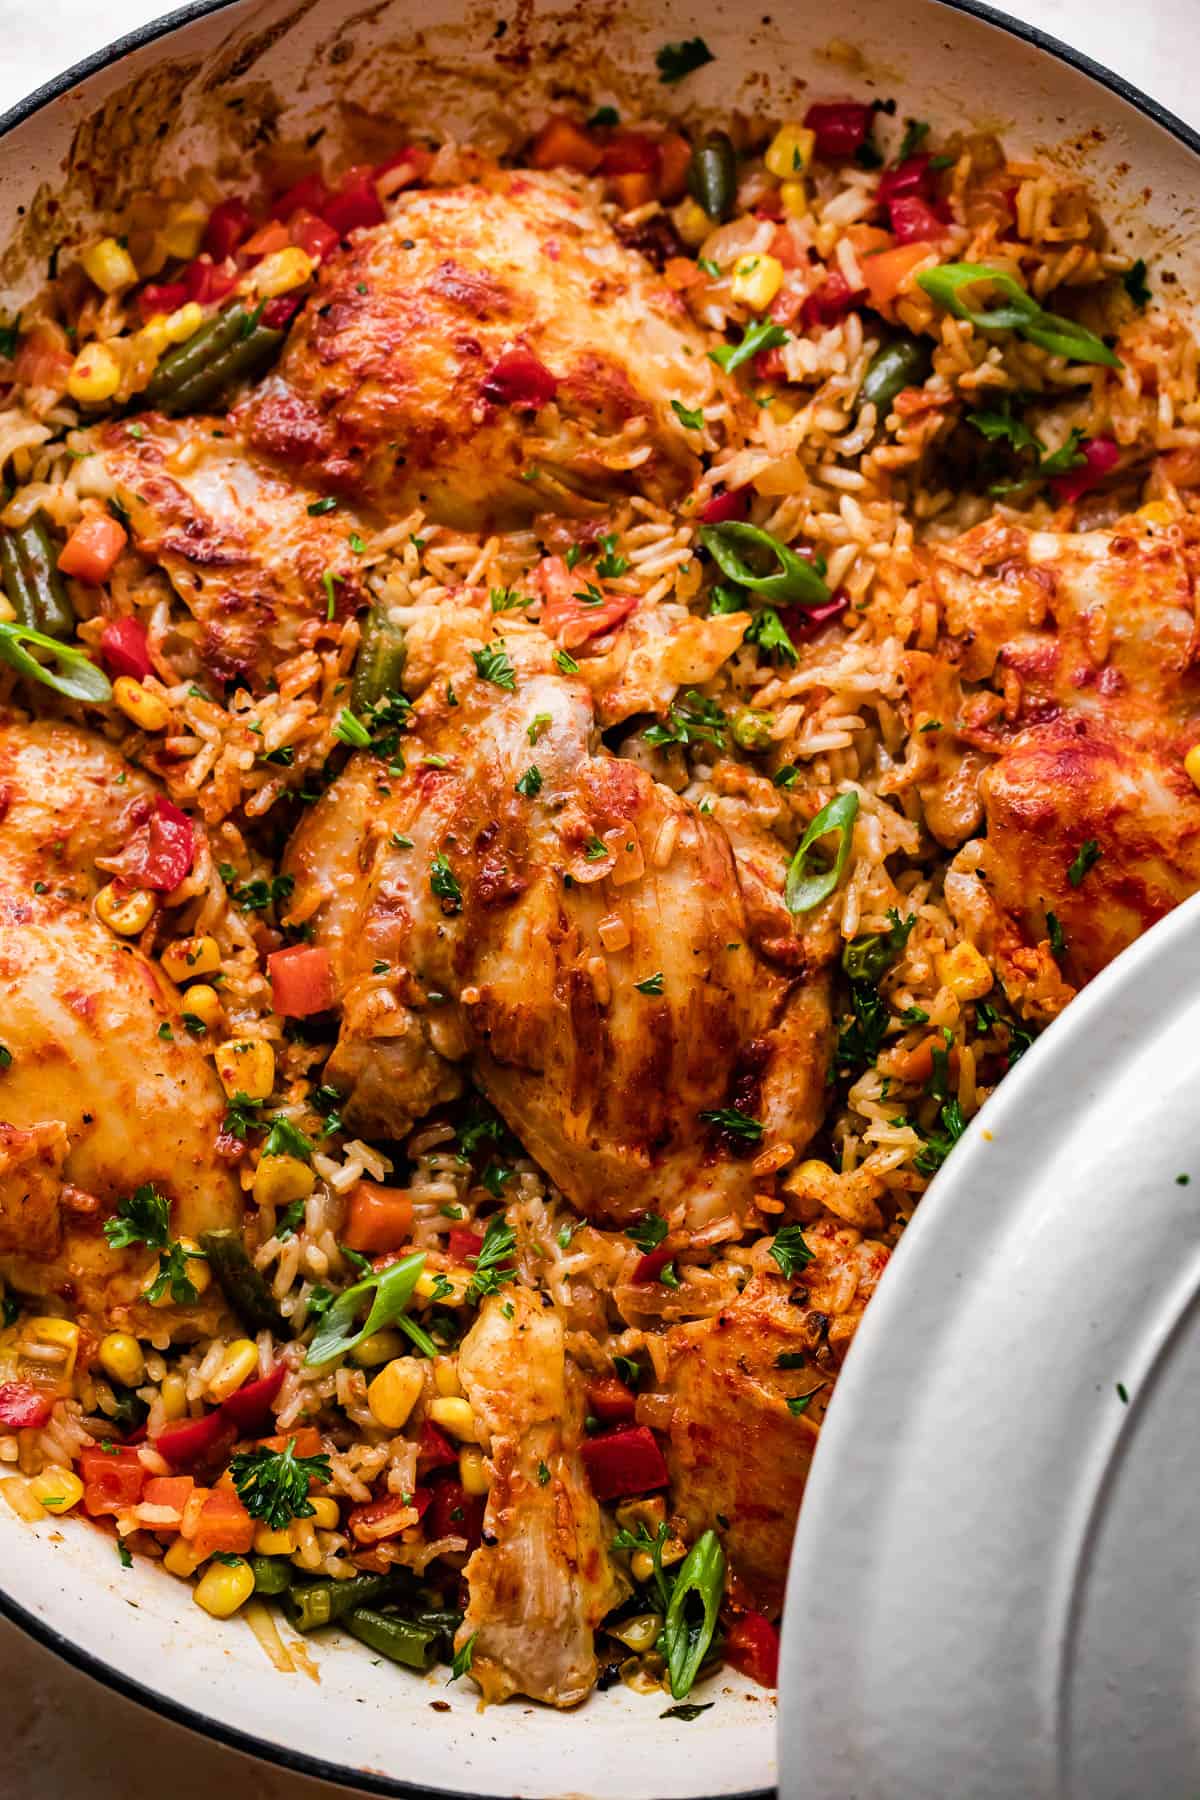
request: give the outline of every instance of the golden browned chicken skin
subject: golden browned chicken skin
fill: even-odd
[[[405,193],[388,224],[354,234],[350,248],[326,261],[315,292],[293,329],[279,369],[251,398],[243,411],[250,443],[313,482],[395,516],[418,505],[439,522],[474,528],[515,523],[546,507],[575,512],[637,480],[638,489],[678,495],[696,480],[700,464],[669,400],[701,407],[724,382],[705,354],[707,343],[680,301],[639,254],[623,245],[595,205],[560,174],[492,170],[477,185]],[[519,357],[532,356],[551,379],[543,390],[521,378]]]
[[[357,756],[299,829],[285,861],[296,882],[292,916],[308,920],[331,955],[343,1026],[325,1078],[345,1091],[344,1116],[357,1130],[395,1137],[461,1085],[462,1060],[530,1153],[580,1209],[618,1221],[685,1202],[692,1224],[750,1204],[757,1150],[806,1144],[822,1116],[831,1037],[827,980],[810,967],[782,902],[750,905],[723,829],[639,767],[600,748],[591,698],[582,681],[556,672],[543,633],[514,623],[501,644],[479,609],[429,608],[442,661],[414,642],[411,661],[428,673],[400,774],[370,755]],[[750,1145],[702,1115],[733,1107],[762,1124]],[[476,675],[472,648],[509,662],[511,689]]]
[[[0,727],[0,1034],[11,1059],[0,1072],[0,1275],[18,1291],[67,1299],[94,1325],[136,1322],[151,1336],[201,1334],[220,1327],[224,1309],[212,1298],[194,1308],[150,1307],[139,1297],[154,1256],[143,1248],[113,1251],[102,1234],[102,1222],[142,1183],[152,1183],[170,1202],[172,1235],[196,1238],[203,1230],[239,1226],[242,1210],[237,1183],[213,1153],[224,1103],[211,1064],[180,1023],[181,998],[157,966],[95,919],[88,904],[105,878],[94,859],[119,851],[128,834],[129,812],[151,789],[108,744],[71,726],[9,721]]]
[[[998,954],[1010,997],[1052,1013],[1070,993],[1047,967],[1052,913],[1067,944],[1058,961],[1070,983],[1085,982],[1160,917],[1200,886],[1200,798],[1182,763],[1200,733],[1200,673],[1196,661],[1195,550],[1176,533],[1155,536],[1136,520],[1129,527],[1062,536],[989,523],[936,554],[931,580],[944,630],[936,654],[913,653],[906,663],[915,724],[939,722],[917,740],[924,745],[920,789],[930,827],[945,845],[959,844],[986,823],[986,839],[968,845],[950,868],[946,895],[960,916],[975,915],[986,947]]]

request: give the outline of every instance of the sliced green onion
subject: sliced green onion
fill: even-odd
[[[986,331],[1011,330],[1040,347],[1074,361],[1122,368],[1122,362],[1098,336],[1069,318],[1045,310],[1011,275],[984,265],[963,263],[944,265],[917,275],[918,284],[940,305],[978,328]],[[971,306],[963,296],[965,292],[984,284],[1002,297],[1002,304],[986,310]]]
[[[104,705],[112,700],[112,688],[107,676],[80,648],[66,645],[47,635],[15,622],[0,621],[0,658],[26,676],[71,699]],[[37,659],[26,646],[45,652],[50,660],[45,663]]]
[[[730,521],[700,528],[700,540],[726,578],[772,602],[812,607],[823,605],[831,599],[830,591],[822,578],[824,565],[809,562],[760,527],[741,522]],[[776,566],[772,572],[760,575],[748,562],[745,552],[756,551],[773,558]]]
[[[367,1276],[341,1293],[322,1317],[305,1359],[308,1366],[319,1365],[345,1354],[376,1332],[401,1321],[425,1264],[425,1254],[418,1251],[384,1270]],[[369,1297],[372,1302],[363,1325],[356,1327],[355,1320],[363,1301]]]
[[[853,828],[859,807],[858,795],[852,791],[837,796],[821,809],[805,831],[787,872],[784,894],[785,904],[792,913],[803,913],[811,910],[834,892],[844,872],[852,846]],[[839,836],[834,862],[826,869],[809,872],[809,854],[811,847],[821,839],[835,833]]]
[[[681,1700],[690,1692],[713,1639],[725,1580],[725,1554],[716,1533],[709,1528],[695,1543],[679,1570],[666,1614],[660,1645],[668,1666],[670,1690],[674,1699]]]

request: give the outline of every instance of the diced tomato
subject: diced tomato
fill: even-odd
[[[160,314],[170,314],[185,304],[189,297],[188,286],[183,280],[165,283],[148,283],[138,290],[136,300],[140,315],[144,321]]]
[[[106,580],[127,540],[126,533],[116,519],[106,514],[93,514],[83,519],[71,532],[58,559],[57,566],[62,573],[92,585],[100,585]]]
[[[451,1226],[448,1238],[448,1254],[453,1262],[462,1263],[473,1262],[477,1259],[483,1248],[483,1236],[471,1229],[463,1226]]]
[[[821,287],[807,297],[801,310],[801,321],[806,328],[835,325],[858,305],[865,293],[864,289],[852,290],[841,270],[832,270]]]
[[[113,678],[124,675],[140,681],[152,673],[146,628],[140,621],[129,616],[108,621],[100,636],[100,653],[106,669]]]
[[[731,521],[742,521],[747,518],[749,510],[749,494],[747,489],[724,489],[711,497],[702,510],[701,517],[704,524],[716,524]]]
[[[42,1427],[49,1421],[53,1408],[53,1398],[30,1382],[18,1381],[0,1385],[0,1426],[13,1430]]]
[[[917,242],[928,243],[944,234],[945,224],[934,207],[917,195],[900,195],[890,201],[888,209],[891,228],[898,244],[905,245]]]
[[[319,261],[329,254],[339,243],[339,234],[333,227],[315,214],[301,209],[291,219],[288,227],[291,243],[302,249],[311,257]]]
[[[481,1542],[485,1503],[484,1496],[468,1496],[460,1482],[452,1478],[445,1478],[434,1484],[428,1522],[425,1527],[427,1537],[436,1538],[460,1536],[465,1538],[471,1550]]]
[[[932,195],[932,172],[930,168],[930,154],[922,152],[909,157],[895,167],[885,170],[880,177],[877,192],[879,202],[885,205],[898,196],[915,194],[927,199]]]
[[[191,1543],[192,1551],[203,1558],[219,1552],[229,1554],[246,1554],[252,1548],[255,1528],[253,1519],[232,1487],[216,1486],[205,1499]]]
[[[237,269],[228,263],[214,264],[206,255],[195,259],[184,268],[181,277],[186,289],[187,299],[202,305],[214,304],[232,293],[239,279]]]
[[[757,379],[764,381],[778,380],[784,377],[786,369],[780,346],[773,346],[755,354],[752,365]]]
[[[195,840],[193,826],[188,816],[170,801],[159,795],[148,819],[139,825],[127,844],[115,872],[132,885],[160,892],[170,892],[184,880],[192,868],[195,855]]]
[[[215,262],[221,262],[232,255],[253,231],[253,220],[249,207],[241,197],[232,196],[217,205],[211,213],[206,227],[203,246]]]
[[[725,1636],[724,1656],[732,1666],[752,1680],[766,1687],[777,1687],[780,1643],[778,1630],[763,1614],[750,1612],[738,1617]]]
[[[1100,485],[1118,464],[1120,457],[1119,447],[1113,439],[1104,436],[1083,441],[1078,448],[1086,460],[1083,465],[1051,480],[1050,485],[1056,500],[1061,504],[1073,504]]]
[[[286,1372],[285,1365],[279,1361],[268,1375],[245,1384],[225,1401],[219,1409],[222,1415],[236,1426],[241,1435],[256,1436],[272,1419],[272,1403],[280,1391]]]
[[[300,944],[271,953],[266,960],[271,983],[273,1008],[280,1016],[299,1018],[326,1011],[334,1004],[333,983],[329,953],[324,947]]]
[[[135,1448],[119,1448],[112,1452],[97,1448],[83,1451],[79,1459],[79,1471],[84,1484],[84,1507],[90,1517],[116,1513],[137,1503],[142,1496],[146,1475]]]
[[[865,143],[870,128],[872,113],[869,105],[854,102],[812,104],[805,115],[804,126],[815,133],[817,154],[830,158],[846,158],[852,156]]]
[[[643,173],[657,176],[661,162],[661,140],[639,132],[622,132],[613,137],[603,150],[599,167],[602,174],[609,175]]]
[[[581,127],[567,116],[559,115],[550,119],[534,139],[529,155],[530,164],[535,168],[569,167],[585,174],[593,174],[599,166],[603,155],[602,147]]]
[[[356,228],[373,226],[383,222],[384,213],[375,187],[373,169],[362,164],[349,170],[336,190],[319,210],[324,221],[342,238]]]
[[[174,1476],[170,1477],[154,1477],[147,1480],[141,1498],[142,1502],[147,1505],[171,1508],[181,1513],[196,1485],[192,1476]]]
[[[388,1494],[353,1508],[349,1513],[347,1522],[351,1533],[358,1542],[365,1543],[379,1542],[408,1528],[419,1521],[431,1504],[433,1496],[430,1490],[418,1487],[408,1496]],[[410,1515],[415,1507],[419,1519],[414,1520]]]
[[[541,617],[542,628],[570,651],[617,626],[637,607],[637,596],[611,594],[599,602],[591,602],[583,589],[584,597],[580,599],[580,593],[556,594],[544,605]]]
[[[356,1183],[349,1196],[343,1240],[351,1249],[369,1255],[394,1250],[407,1243],[412,1234],[413,1210],[411,1197],[405,1190],[385,1187],[370,1180],[363,1179]]]
[[[422,1424],[418,1455],[418,1471],[424,1474],[441,1467],[457,1465],[458,1454],[453,1444],[431,1421],[427,1420]]]
[[[482,388],[483,397],[494,404],[536,410],[553,400],[557,391],[557,380],[535,354],[519,345],[503,352],[485,377]]]
[[[276,219],[289,219],[296,211],[305,210],[321,216],[331,193],[320,173],[313,172],[282,192],[274,201],[271,208],[272,214]]]
[[[662,1244],[641,1257],[635,1267],[632,1279],[635,1285],[649,1285],[657,1280],[662,1270],[671,1260],[675,1252],[668,1244]]]
[[[303,302],[300,296],[293,294],[288,294],[269,299],[264,307],[261,322],[270,329],[281,330],[286,326],[300,309]]]
[[[196,1419],[189,1419],[168,1424],[153,1442],[154,1447],[165,1460],[177,1468],[189,1468],[214,1451],[224,1440],[231,1446],[237,1435],[236,1425],[218,1409]]]
[[[604,1424],[621,1424],[633,1422],[635,1414],[636,1399],[633,1391],[616,1376],[607,1374],[591,1377],[586,1384],[588,1411]]]
[[[581,1446],[581,1452],[595,1497],[602,1502],[643,1493],[668,1485],[668,1471],[661,1451],[650,1429],[645,1426],[632,1426],[584,1439]]]

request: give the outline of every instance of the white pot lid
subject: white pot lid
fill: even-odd
[[[1200,896],[1127,951],[1036,1044],[978,1116],[917,1211],[859,1331],[821,1437],[793,1554],[784,1623],[780,1721],[782,1800],[1042,1800],[1119,1800],[1200,1792],[1200,983]]]

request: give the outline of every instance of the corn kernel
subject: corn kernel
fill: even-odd
[[[1195,786],[1200,790],[1200,742],[1191,748],[1187,753],[1184,760],[1185,771]]]
[[[340,1523],[340,1511],[338,1503],[334,1497],[326,1495],[309,1496],[314,1513],[307,1515],[307,1521],[315,1528],[326,1530],[336,1530]]]
[[[54,1360],[61,1365],[53,1370],[55,1378],[69,1380],[74,1371],[79,1341],[79,1327],[68,1320],[53,1316],[40,1316],[27,1321],[23,1335],[24,1344],[30,1352],[50,1349],[57,1353]],[[46,1363],[48,1370],[50,1365],[46,1358],[38,1356],[37,1361]]]
[[[181,1237],[178,1241],[179,1247],[188,1254],[186,1260],[187,1278],[195,1290],[197,1298],[211,1286],[212,1273],[208,1263],[195,1240],[189,1237]],[[143,1293],[147,1292],[154,1284],[161,1270],[161,1261],[157,1258],[155,1264],[143,1284]],[[174,1305],[169,1283],[165,1290],[152,1304],[162,1306]]]
[[[688,198],[675,208],[672,216],[676,231],[684,243],[691,248],[699,248],[714,228],[714,222],[694,198]]]
[[[289,1155],[267,1156],[263,1155],[256,1168],[253,1191],[256,1204],[260,1206],[270,1205],[276,1207],[286,1206],[295,1200],[307,1198],[315,1184],[315,1173],[302,1159]]]
[[[461,1397],[462,1391],[457,1372],[456,1360],[446,1356],[440,1356],[435,1359],[433,1368],[434,1384],[439,1395],[445,1397]]]
[[[51,1465],[30,1481],[29,1488],[45,1510],[55,1514],[63,1514],[69,1512],[83,1496],[84,1484],[73,1471]]]
[[[161,356],[170,343],[167,328],[168,314],[159,313],[152,316],[139,331],[133,335],[132,343],[135,348],[145,347],[156,358]]]
[[[263,258],[253,271],[253,287],[260,296],[273,297],[286,293],[305,283],[311,278],[315,266],[311,257],[302,249],[296,246],[288,246]]]
[[[118,935],[131,936],[140,934],[150,922],[155,912],[157,903],[155,894],[147,890],[122,891],[116,883],[110,883],[95,896],[94,907],[95,915]]]
[[[192,200],[174,204],[168,211],[167,220],[160,235],[162,245],[169,256],[186,261],[195,257],[201,248],[208,217],[207,209],[198,201]]]
[[[250,1597],[254,1589],[254,1577],[251,1567],[246,1561],[239,1559],[235,1564],[211,1563],[195,1587],[193,1597],[196,1603],[211,1616],[220,1619],[231,1618]]]
[[[138,278],[138,272],[127,250],[111,235],[88,246],[81,254],[80,261],[90,280],[105,294],[110,294],[135,283]]]
[[[404,1426],[423,1391],[424,1381],[422,1366],[415,1357],[407,1356],[387,1362],[367,1388],[367,1402],[373,1416],[379,1424],[389,1429],[397,1430]]]
[[[797,218],[804,216],[809,209],[809,200],[807,184],[802,180],[783,181],[780,190],[780,199],[784,212],[788,217]]]
[[[1169,503],[1162,501],[1152,501],[1139,508],[1136,516],[1148,524],[1165,526],[1171,524],[1175,516],[1174,510]]]
[[[947,952],[936,957],[936,967],[939,981],[951,990],[959,1000],[973,1000],[981,998],[992,989],[994,978],[987,961],[975,946],[967,942],[960,942]]]
[[[127,1387],[137,1387],[142,1383],[145,1373],[145,1359],[138,1340],[130,1333],[117,1331],[107,1334],[99,1344],[98,1359],[105,1373],[113,1380]]]
[[[464,1490],[469,1496],[478,1497],[485,1496],[490,1489],[486,1464],[482,1451],[475,1446],[464,1446],[459,1455],[460,1482]]]
[[[392,1328],[385,1328],[367,1337],[349,1353],[349,1361],[362,1368],[378,1367],[408,1352],[408,1341],[402,1333]]]
[[[99,404],[112,398],[120,386],[121,366],[115,354],[103,343],[93,342],[86,345],[77,355],[67,379],[67,390],[71,397],[83,404]]]
[[[439,1396],[430,1403],[429,1415],[433,1422],[452,1437],[463,1443],[476,1442],[475,1416],[469,1402],[464,1398],[453,1396]]]
[[[181,344],[191,338],[205,321],[204,309],[195,301],[186,303],[166,317],[163,327],[163,332],[169,344]]]
[[[293,1524],[280,1530],[261,1524],[255,1527],[253,1546],[255,1553],[266,1556],[292,1555],[296,1548],[296,1536]]]
[[[782,283],[784,272],[782,263],[775,257],[762,253],[739,258],[734,267],[730,291],[733,299],[758,311],[765,309],[775,297]]]
[[[181,1537],[175,1537],[162,1559],[164,1568],[179,1579],[189,1579],[204,1559],[202,1554],[195,1551],[190,1542]]]
[[[217,1372],[210,1380],[208,1391],[210,1399],[222,1403],[258,1371],[258,1346],[249,1338],[233,1341],[227,1349]]]
[[[119,709],[142,730],[154,732],[164,729],[171,722],[171,710],[165,700],[145,687],[143,683],[130,676],[118,676],[113,684],[113,698]]]
[[[186,1382],[184,1377],[176,1373],[170,1373],[163,1378],[160,1387],[160,1395],[164,1417],[170,1422],[185,1418],[187,1412]]]
[[[611,1634],[635,1653],[641,1653],[653,1649],[661,1632],[663,1621],[663,1616],[654,1612],[627,1618],[618,1625],[608,1628]],[[639,1556],[646,1556],[647,1552],[639,1552]]]
[[[249,1100],[265,1100],[271,1094],[275,1077],[274,1051],[267,1041],[243,1038],[228,1040],[217,1049],[215,1056],[217,1072],[227,1095],[244,1094]]]
[[[207,935],[177,939],[167,945],[162,952],[161,961],[165,972],[178,984],[197,976],[215,972],[221,965],[220,949],[215,938]]]
[[[641,1583],[647,1582],[653,1577],[655,1565],[651,1556],[647,1551],[639,1550],[632,1555],[630,1565],[631,1572],[635,1580]]]
[[[199,1019],[206,1029],[214,1029],[221,1021],[223,1012],[221,1000],[216,990],[209,984],[199,983],[188,989],[186,995],[185,1012]]]
[[[814,131],[795,121],[785,121],[776,134],[764,155],[765,168],[782,181],[789,181],[806,173],[810,168],[816,141]]]

